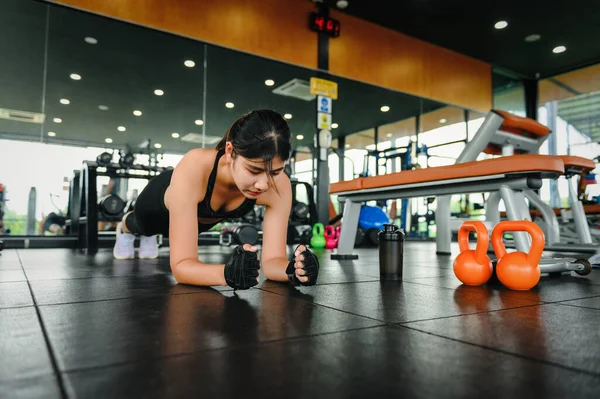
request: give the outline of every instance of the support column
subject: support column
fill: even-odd
[[[525,104],[526,117],[537,120],[538,100],[538,79],[523,79],[524,88]]]

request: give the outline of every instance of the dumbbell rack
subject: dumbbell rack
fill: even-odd
[[[150,167],[142,165],[132,165],[125,168],[118,164],[113,163],[101,165],[94,161],[84,161],[80,170],[75,170],[70,184],[66,226],[68,227],[68,235],[77,237],[79,249],[89,254],[96,254],[99,248],[97,181],[97,176],[109,176],[122,178],[151,179],[167,169],[162,167]],[[144,173],[131,173],[132,170],[146,172]]]

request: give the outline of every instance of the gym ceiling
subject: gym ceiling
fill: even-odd
[[[290,125],[294,136],[303,135],[296,145],[312,146],[316,102],[274,94],[274,89],[294,79],[307,81],[315,74],[309,70],[209,45],[200,42],[33,0],[0,0],[0,108],[44,114],[46,120],[41,124],[0,119],[0,138],[7,138],[115,148],[130,148],[137,152],[144,143],[161,144],[160,152],[183,153],[202,144],[180,140],[190,133],[206,134],[205,146],[213,146],[237,116],[254,108],[272,108],[283,114],[291,114]],[[529,6],[518,8],[515,1],[502,2],[502,14],[494,10],[492,4],[485,12],[480,2],[419,0],[401,2],[394,20],[386,18],[390,13],[380,12],[385,2],[373,1],[351,1],[344,11],[491,63],[519,76],[549,76],[589,62],[600,52],[591,39],[581,40],[581,30],[600,28],[592,24],[571,23],[570,14],[578,12],[578,0],[569,3],[569,8],[546,22],[538,21],[544,10],[554,10],[550,4],[538,10]],[[446,106],[435,102],[336,77],[341,98],[333,103],[334,122],[338,121],[340,126],[333,130],[334,138],[413,117]],[[561,54],[545,54],[543,49],[557,42],[567,45],[567,51]],[[543,35],[538,42],[526,43],[521,36],[530,29]],[[500,32],[492,28],[500,14],[510,25]],[[589,18],[598,11],[582,12],[581,18]],[[267,78],[276,82],[272,87],[264,85]],[[495,84],[510,83],[511,79],[495,80]],[[389,112],[380,112],[382,104],[391,107]],[[185,66],[184,61],[194,61],[194,68]],[[80,80],[71,79],[72,73],[81,76]],[[226,108],[226,102],[233,102],[234,108]],[[157,89],[164,91],[162,97],[155,94]],[[142,116],[133,115],[134,110],[142,111]],[[207,66],[205,78],[203,66],[205,58]],[[69,100],[69,104],[61,104],[61,99]],[[447,3],[455,5],[451,11]]]

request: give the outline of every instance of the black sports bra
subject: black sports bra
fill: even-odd
[[[217,155],[215,161],[214,166],[209,177],[205,197],[198,205],[198,218],[212,218],[227,219],[238,218],[244,216],[254,208],[256,201],[246,198],[240,207],[229,212],[220,213],[213,211],[210,205],[210,202],[214,188],[218,166],[218,162],[225,152],[224,150],[220,150]]]

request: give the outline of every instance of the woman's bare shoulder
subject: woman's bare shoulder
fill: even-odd
[[[208,169],[209,172],[212,168],[216,154],[216,149],[204,148],[196,148],[198,149],[193,149],[187,152],[180,161],[175,168],[175,173],[180,172],[179,174],[190,174],[203,176]]]

